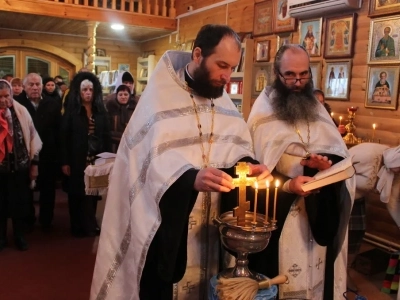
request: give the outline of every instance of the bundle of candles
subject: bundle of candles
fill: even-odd
[[[265,207],[266,207],[264,223],[266,224],[270,223],[268,222],[269,210],[269,201],[270,187],[270,183],[267,179],[266,182],[266,188]],[[279,180],[275,180],[275,190],[274,197],[273,212],[272,223],[276,224],[276,212],[277,200],[278,188],[280,184]],[[257,224],[257,219],[256,217],[257,213],[258,193],[258,184],[256,181],[255,184],[254,205],[253,220],[253,224]]]
[[[252,220],[253,225],[257,223],[257,213],[258,193],[259,187],[257,182],[256,177],[246,177],[249,173],[249,166],[244,162],[239,162],[235,167],[235,172],[238,177],[233,179],[233,184],[239,188],[238,206],[233,209],[233,214],[237,219],[237,226],[246,226],[246,212],[250,211],[250,203],[246,199],[246,186],[254,186],[255,190],[254,201],[253,222]],[[269,224],[268,219],[269,211],[268,213],[269,201],[270,187],[270,183],[267,179],[266,184],[266,197],[265,201],[266,209],[265,215],[264,224]],[[280,184],[279,180],[275,180],[275,190],[273,210],[273,217],[271,222],[275,225],[276,223],[276,208],[277,202],[278,188]]]

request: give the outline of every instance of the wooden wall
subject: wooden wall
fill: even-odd
[[[364,139],[372,138],[372,125],[374,122],[377,126],[375,136],[376,140],[380,138],[380,142],[393,146],[400,144],[400,111],[398,107],[396,110],[387,110],[367,108],[364,107],[366,92],[366,78],[368,69],[367,60],[368,43],[370,22],[371,20],[368,16],[369,1],[363,1],[362,8],[357,13],[356,28],[354,46],[355,51],[352,61],[351,83],[349,101],[327,101],[331,106],[336,117],[342,116],[345,121],[347,118],[347,108],[351,106],[358,106],[359,109],[356,115],[355,124],[357,127],[356,135]],[[251,32],[253,28],[254,0],[238,0],[238,1],[185,17],[181,18],[179,22],[179,34],[182,41],[194,39],[199,28],[203,25],[208,23],[227,24],[238,32]],[[156,50],[156,57],[160,57],[165,50],[174,49],[175,45],[175,37],[173,34],[170,44],[167,38],[150,41],[142,44],[142,50]],[[187,12],[187,7],[192,5],[194,10],[221,2],[216,0],[180,0],[176,1],[177,16]],[[277,46],[276,41],[276,35],[263,36],[262,38],[271,38],[270,57],[273,62]],[[325,61],[322,56],[310,59],[313,61],[321,61],[323,64],[322,74],[325,74]],[[299,35],[297,31],[293,33],[293,43],[299,43]],[[323,31],[322,46],[323,50],[324,35]],[[322,28],[325,29],[325,21]],[[330,17],[328,13],[325,17]],[[324,77],[320,82],[324,82]]]
[[[181,42],[183,42],[194,39],[201,26],[212,23],[217,24],[227,24],[233,28],[236,32],[251,32],[253,27],[253,23],[254,5],[253,0],[238,0],[238,1],[185,17],[180,18],[178,22],[179,38]],[[169,37],[149,41],[142,44],[142,51],[156,50],[156,59],[160,57],[166,50],[171,50],[175,49],[175,33],[171,37],[171,43],[169,43]],[[194,10],[202,8],[222,1],[205,0],[201,1],[193,1],[183,0],[181,1],[177,1],[177,16],[186,13],[188,6],[193,6]]]
[[[51,45],[59,48],[73,55],[78,59],[82,61],[83,59],[83,53],[87,46],[87,38],[83,37],[67,36],[42,33],[36,33],[1,29],[0,39],[23,39],[32,40]],[[130,64],[130,70],[136,78],[136,67],[137,57],[140,56],[141,51],[140,44],[125,41],[109,40],[97,39],[97,47],[102,48],[106,50],[106,55],[111,57],[111,69],[113,70],[118,68],[118,64]],[[56,74],[51,74],[55,76]]]

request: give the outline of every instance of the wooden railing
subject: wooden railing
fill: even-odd
[[[175,0],[0,0],[0,11],[5,11],[47,16],[75,20],[90,21],[112,23],[118,23],[130,26],[136,26],[166,30],[176,30],[177,24],[175,5]]]
[[[150,15],[154,16],[158,16],[174,18],[176,17],[175,0],[46,0],[52,2],[56,2],[75,5],[82,7],[100,8],[115,11],[120,11],[131,12]]]

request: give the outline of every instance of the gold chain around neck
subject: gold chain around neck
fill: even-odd
[[[308,148],[310,143],[310,129],[309,122],[307,119],[307,131],[308,129],[307,138],[307,143],[305,143],[301,135],[300,131],[297,127],[295,123],[294,128],[297,134],[298,135],[300,140],[304,146],[305,152],[306,150],[306,154],[304,158],[304,159],[308,159],[310,157],[311,153],[310,153]]]
[[[207,154],[205,154],[205,150],[203,138],[202,127],[200,121],[198,109],[198,107],[195,102],[194,97],[192,93],[190,93],[190,95],[193,105],[194,110],[196,115],[197,125],[199,131],[199,135],[201,142],[201,147],[203,164],[203,168],[204,168],[208,167],[211,149],[211,148],[213,141],[214,120],[215,112],[214,104],[213,99],[209,99],[211,100],[211,126],[210,133],[208,141],[208,145],[209,145]]]

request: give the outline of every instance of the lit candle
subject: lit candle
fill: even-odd
[[[333,119],[334,114],[335,113],[331,112],[331,116]]]
[[[280,183],[279,180],[276,180],[275,183],[275,189],[274,202],[273,221],[277,222],[276,221],[276,212],[277,200],[277,196],[278,188]]]
[[[376,124],[375,123],[371,126],[373,127],[372,140],[374,139],[375,135]]]
[[[342,116],[340,116],[339,119],[340,122],[339,123],[340,126],[342,121]]]
[[[266,201],[265,206],[266,204],[265,220],[264,223],[268,223],[268,217],[269,201],[269,182],[270,181],[266,180]]]
[[[257,219],[256,217],[257,211],[257,206],[258,190],[258,184],[259,183],[255,182],[255,190],[254,205],[253,222],[254,223],[256,223]]]
[[[169,35],[169,44],[171,44],[171,39],[172,39],[171,35]]]

